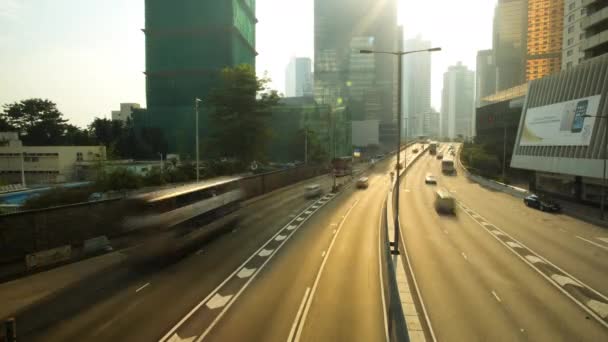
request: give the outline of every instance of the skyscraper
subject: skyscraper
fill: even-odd
[[[532,80],[543,77],[561,70],[561,63],[564,16],[564,0],[528,0],[527,64],[526,65],[526,80]]]
[[[581,0],[564,0],[564,15],[563,20],[564,24],[562,40],[562,69],[567,69],[579,64],[584,58],[585,53],[582,48],[582,43],[585,39],[585,31],[582,20],[586,17],[587,9],[583,5]]]
[[[431,59],[430,52],[415,53],[403,56],[403,117],[402,134],[407,137],[414,136],[423,135],[423,114],[429,111],[431,107]],[[409,39],[404,42],[404,51],[421,50],[431,48],[431,42],[423,40],[419,36],[413,39]]]
[[[481,99],[496,92],[496,68],[493,50],[481,50],[477,52],[476,67],[476,93],[475,100],[476,108],[483,104],[482,103]]]
[[[380,120],[384,122],[394,123],[394,85],[396,58],[393,56],[377,54],[362,57],[357,49],[363,46],[376,50],[393,51],[397,46],[396,0],[315,0],[315,45],[314,88],[315,98],[320,102],[336,107],[344,107],[352,119],[364,118]],[[365,99],[376,102],[379,107],[366,105]]]
[[[288,97],[312,96],[313,87],[312,82],[311,59],[306,57],[301,57],[295,58],[294,56],[290,61],[287,67],[286,74],[286,83],[285,96]]]
[[[504,90],[525,83],[526,57],[526,44],[528,23],[527,18],[527,0],[498,0],[495,12],[493,27],[493,48],[495,60],[496,72],[496,91]]]
[[[473,137],[474,131],[474,82],[475,84],[474,72],[470,70],[459,61],[456,66],[450,66],[444,76],[442,96],[441,121],[441,137],[456,138],[460,136],[467,138]]]
[[[231,1],[205,1],[185,0],[176,2],[160,0],[145,0],[146,71],[146,93],[148,110],[145,117],[139,124],[160,127],[169,145],[169,150],[192,156],[194,151],[194,102],[197,97],[202,99],[199,132],[203,136],[214,128],[206,123],[204,98],[216,84],[222,68],[244,63],[255,66],[255,25],[257,21],[255,17],[255,0]]]

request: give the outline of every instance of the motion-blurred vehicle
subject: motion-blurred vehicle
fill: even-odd
[[[524,197],[523,201],[526,206],[538,209],[542,211],[557,212],[561,211],[561,207],[559,204],[547,197],[534,194]]]
[[[454,214],[455,212],[455,201],[449,192],[445,189],[440,189],[436,191],[435,198],[435,208],[437,212],[441,213]]]
[[[344,156],[346,157],[335,158],[332,160],[332,164],[335,176],[338,177],[344,176],[351,175],[353,170],[352,164],[353,162],[353,158],[349,156]]]
[[[400,162],[397,166],[396,164],[396,168],[400,170],[403,169],[404,165],[403,162]]]
[[[369,180],[368,177],[362,177],[358,179],[356,183],[357,188],[361,189],[365,189],[368,188],[369,184]]]
[[[452,175],[456,173],[456,170],[454,166],[454,160],[451,156],[449,157],[443,158],[441,162],[441,169],[443,174]]]
[[[237,222],[239,217],[238,211],[245,197],[245,193],[241,188],[240,177],[219,177],[213,179],[139,195],[125,199],[122,209],[115,213],[117,222],[121,222],[123,231],[135,232],[141,237],[143,242],[130,253],[132,260],[138,262],[143,262],[161,258],[182,256],[202,241],[216,234],[226,227]]]
[[[425,178],[425,184],[431,184],[436,185],[437,183],[437,181],[435,177],[430,173],[428,173]]]
[[[443,153],[439,153],[438,155],[437,153],[436,159],[438,160],[442,160],[443,158]]]
[[[435,155],[437,153],[437,149],[438,143],[433,141],[429,143],[429,152],[431,155]]]
[[[320,185],[318,184],[310,184],[312,185],[307,185],[305,188],[305,197],[308,198],[313,198],[321,195],[322,194],[322,190]]]
[[[419,150],[416,148],[415,148],[411,151],[414,153],[418,153]]]

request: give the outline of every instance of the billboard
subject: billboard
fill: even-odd
[[[584,117],[587,115],[594,116],[598,115],[598,111],[601,95],[591,96],[528,109],[526,113],[520,141],[520,146],[585,146],[589,145],[596,118],[594,117]]]
[[[371,145],[379,145],[379,120],[364,120],[362,121],[352,121],[352,146],[365,147]]]

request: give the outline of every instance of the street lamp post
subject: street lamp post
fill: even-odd
[[[607,184],[606,183],[606,176],[608,153],[608,122],[606,122],[604,129],[604,133],[603,158],[603,163],[602,186],[600,207],[600,219],[603,220],[605,219],[605,215],[604,211],[605,207],[605,197]],[[608,119],[608,116],[600,116],[584,115],[581,117],[585,118],[590,117],[602,119]]]
[[[195,116],[196,114],[195,121],[195,141],[196,147],[195,145],[196,155],[196,179],[198,183],[200,179],[199,170],[199,103],[203,101],[199,98],[195,98]]]
[[[401,142],[402,108],[402,56],[409,54],[420,52],[428,52],[441,51],[441,47],[435,47],[435,48],[407,51],[392,51],[394,52],[386,51],[360,50],[360,53],[365,54],[388,54],[397,56],[398,60],[398,122],[397,156],[397,164],[396,171],[397,175],[396,180],[396,212],[394,229],[393,254],[399,254],[399,241],[400,237],[399,224],[399,214],[400,192],[400,182],[399,171],[401,148]]]

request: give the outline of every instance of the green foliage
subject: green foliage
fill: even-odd
[[[38,99],[33,98],[10,104],[3,105],[3,111],[0,116],[10,127],[19,132],[23,141],[27,145],[57,145],[62,143],[65,133],[67,120],[63,119],[63,114],[57,109],[56,104],[48,100]]]
[[[478,145],[470,143],[465,143],[461,153],[461,160],[463,164],[473,171],[484,177],[495,178],[501,171],[501,164],[496,156],[487,152],[482,145]]]
[[[272,107],[278,103],[279,99],[278,93],[268,87],[270,78],[258,78],[252,66],[244,64],[231,68],[226,68],[221,72],[219,86],[211,92],[205,103],[211,107],[210,122],[213,129],[208,142],[204,145],[209,155],[216,157],[236,158],[246,163],[255,160],[262,161],[266,159],[265,152],[271,135],[264,118],[270,116]]]
[[[23,204],[22,209],[25,210],[39,209],[57,206],[86,202],[90,194],[96,190],[92,187],[67,188],[61,187],[56,187],[48,191],[42,193],[38,196],[31,197]]]
[[[102,191],[123,190],[127,190],[136,189],[140,188],[143,184],[142,178],[133,172],[125,168],[118,168],[106,173],[101,171],[96,182],[96,186]]]

